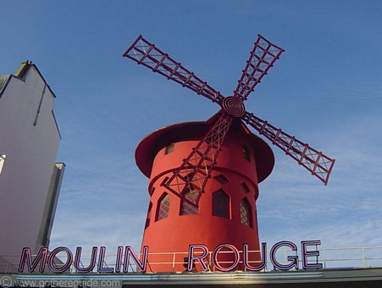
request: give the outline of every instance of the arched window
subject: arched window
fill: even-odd
[[[250,204],[247,199],[243,199],[240,203],[240,219],[241,223],[250,227],[252,227],[252,215],[251,208]]]
[[[168,194],[166,193],[164,193],[159,200],[157,208],[156,221],[163,219],[168,217],[170,205],[170,199]]]
[[[219,190],[213,193],[212,202],[212,214],[213,216],[217,216],[229,219],[229,197],[223,190]]]
[[[224,184],[228,183],[229,182],[227,178],[228,177],[226,177],[222,174],[220,174],[214,177],[214,179],[216,179],[219,183]]]
[[[183,215],[197,214],[199,209],[198,205],[200,196],[200,192],[197,190],[193,189],[185,188],[182,194],[181,209],[180,214]]]
[[[150,224],[151,212],[152,206],[152,202],[150,202],[149,204],[148,213],[147,211],[147,216],[145,226],[146,229]]]

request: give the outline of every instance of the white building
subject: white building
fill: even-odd
[[[23,62],[14,75],[0,76],[0,271],[13,270],[23,247],[28,246],[35,250],[39,247],[48,245],[59,192],[65,165],[61,163],[56,163],[56,156],[60,140],[60,134],[53,110],[55,95],[36,66],[30,62]]]

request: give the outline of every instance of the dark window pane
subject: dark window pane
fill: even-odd
[[[169,210],[170,206],[170,201],[169,196],[166,192],[160,199],[157,211],[157,215],[156,219],[157,221],[168,217]]]
[[[213,193],[212,211],[213,211],[212,215],[215,216],[223,217],[229,219],[229,198],[227,194],[222,190],[220,190]]]
[[[252,227],[252,217],[250,205],[247,199],[243,199],[240,203],[240,217],[241,223],[250,227]]]
[[[148,209],[146,222],[145,224],[145,228],[147,228],[150,224],[151,211],[152,207],[152,202],[149,203],[149,207]]]
[[[183,198],[181,202],[181,215],[197,214],[198,212],[198,205],[200,194],[201,193],[197,190],[191,190],[187,188],[183,191],[182,196]]]

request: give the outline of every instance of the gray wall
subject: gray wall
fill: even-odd
[[[41,244],[41,230],[47,230],[40,226],[45,224],[47,202],[57,198],[49,194],[49,189],[54,172],[55,161],[60,139],[58,128],[53,114],[54,94],[47,85],[35,65],[27,65],[20,79],[12,75],[0,96],[0,154],[6,154],[6,159],[0,177],[0,258],[7,259],[11,262],[18,261],[18,256],[23,247],[27,246],[37,249]]]

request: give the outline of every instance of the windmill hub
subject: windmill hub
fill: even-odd
[[[245,107],[243,102],[241,98],[240,97],[230,96],[225,98],[224,99],[222,105],[223,110],[228,114],[234,117],[241,117],[244,115],[245,111]]]

